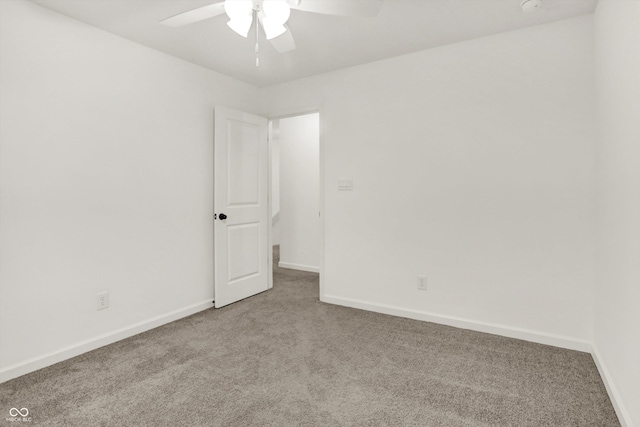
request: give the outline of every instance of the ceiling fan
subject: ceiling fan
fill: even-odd
[[[258,66],[258,22],[262,27],[266,37],[278,52],[282,53],[294,50],[296,46],[292,35],[286,23],[289,18],[291,9],[309,12],[332,15],[372,17],[377,15],[384,0],[217,0],[211,4],[178,14],[160,22],[168,26],[177,27],[205,20],[226,13],[229,19],[227,26],[245,38],[255,21],[256,33],[256,66]]]

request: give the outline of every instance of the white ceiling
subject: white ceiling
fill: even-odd
[[[313,75],[451,43],[590,13],[594,11],[597,0],[545,0],[541,9],[533,13],[524,13],[520,7],[520,0],[385,0],[378,17],[372,18],[338,17],[292,10],[288,25],[295,38],[297,49],[283,54],[277,53],[267,41],[261,43],[260,68],[255,67],[254,53],[255,29],[244,39],[226,26],[227,16],[223,15],[182,27],[174,28],[161,25],[159,21],[176,14],[212,3],[212,0],[30,0],[33,2],[141,44],[252,84],[262,87]]]

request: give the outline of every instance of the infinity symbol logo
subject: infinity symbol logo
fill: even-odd
[[[29,414],[29,410],[26,408],[19,409],[15,408],[11,408],[9,412],[9,415],[13,417],[15,417],[19,415],[23,417],[25,417]]]

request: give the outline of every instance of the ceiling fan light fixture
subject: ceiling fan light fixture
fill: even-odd
[[[262,9],[260,16],[260,20],[266,35],[266,39],[269,40],[278,36],[286,32],[284,25],[290,17],[290,7],[287,0],[263,0]]]
[[[262,7],[265,16],[268,20],[283,26],[289,18],[290,14],[290,7],[287,0],[263,0]]]
[[[224,8],[226,13],[230,19],[246,17],[251,17],[253,9],[253,0],[225,0],[224,4]]]
[[[253,6],[253,0],[225,0],[224,5],[225,12],[230,19],[227,24],[230,28],[243,37],[247,37],[252,22]]]
[[[242,36],[246,38],[251,27],[252,21],[251,16],[246,18],[238,18],[230,19],[227,24],[233,31]]]
[[[268,17],[264,17],[261,21],[267,40],[274,38],[286,32],[286,29],[282,23],[276,22],[272,19]]]

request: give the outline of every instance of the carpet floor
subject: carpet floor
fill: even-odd
[[[620,426],[593,360],[589,354],[492,335],[321,303],[318,299],[318,274],[274,268],[274,289],[218,310],[210,309],[7,382],[0,384],[0,425],[26,425],[6,420],[10,407],[29,408],[32,425],[61,426],[487,426]]]

